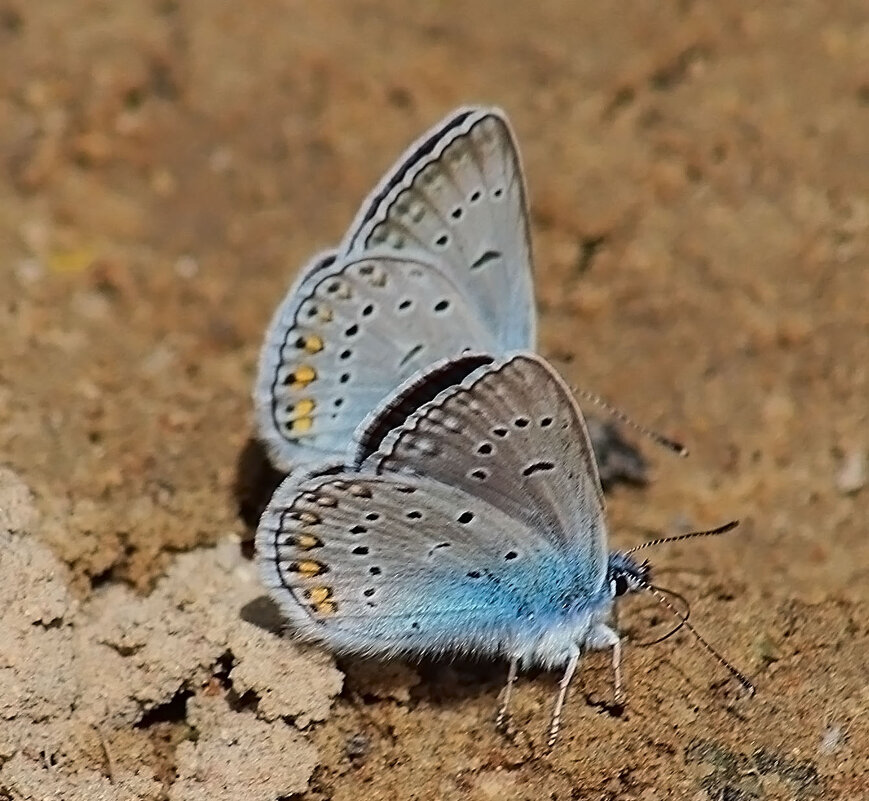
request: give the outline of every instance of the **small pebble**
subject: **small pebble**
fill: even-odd
[[[828,728],[823,732],[819,749],[820,754],[825,756],[833,753],[838,748],[842,741],[843,737],[843,731],[841,726],[835,725]]]
[[[345,749],[346,756],[351,760],[360,760],[367,756],[370,749],[370,738],[366,735],[362,733],[358,733],[349,737],[346,744]]]
[[[844,495],[850,495],[858,492],[867,484],[867,472],[866,455],[863,451],[853,450],[844,456],[840,469],[836,475],[835,482],[837,490]]]
[[[187,255],[182,255],[176,261],[174,267],[176,274],[180,277],[186,279],[192,279],[199,273],[199,263],[193,256]]]
[[[33,258],[26,258],[19,261],[15,267],[15,274],[20,283],[26,285],[30,285],[37,282],[45,276],[46,270],[44,265],[39,259]]]

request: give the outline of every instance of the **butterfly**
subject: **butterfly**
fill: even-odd
[[[620,637],[609,621],[615,597],[652,586],[649,564],[608,548],[604,497],[585,422],[572,393],[551,365],[534,353],[520,352],[502,356],[474,352],[443,361],[408,381],[360,425],[345,459],[290,475],[276,491],[261,520],[257,534],[257,558],[262,579],[298,637],[323,644],[336,653],[387,659],[458,654],[506,658],[510,665],[507,689],[499,719],[503,719],[519,668],[532,665],[565,669],[550,728],[550,743],[555,741],[567,690],[583,651],[612,648],[617,700],[621,693]]]
[[[316,256],[300,275],[275,313],[262,349],[254,394],[257,428],[275,466],[284,469],[342,453],[357,424],[401,382],[429,364],[467,350],[505,351],[534,348],[536,325],[526,195],[518,150],[509,124],[502,111],[486,108],[459,108],[410,147],[365,202],[338,249]]]
[[[338,249],[318,254],[303,270],[275,312],[262,347],[254,393],[256,426],[272,463],[283,472],[332,457],[340,457],[359,422],[404,380],[439,360],[468,351],[506,352],[535,349],[536,323],[527,201],[521,162],[515,138],[505,114],[496,108],[459,108],[412,145],[367,198]],[[646,465],[639,452],[624,442],[614,427],[590,420],[593,443],[605,480],[644,481]]]

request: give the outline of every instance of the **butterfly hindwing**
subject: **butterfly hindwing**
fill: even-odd
[[[288,430],[289,424],[283,417],[287,405],[283,400],[284,391],[279,384],[278,376],[287,366],[297,363],[302,366],[304,348],[291,348],[290,335],[295,326],[300,306],[320,278],[335,265],[337,253],[334,249],[317,254],[303,267],[274,313],[261,348],[253,396],[256,421],[259,435],[266,447],[273,464],[282,469],[288,469],[297,456],[294,438]],[[310,348],[316,351],[316,340],[312,340]]]
[[[513,134],[505,115],[497,109],[460,109],[413,145],[364,204],[341,247],[344,253],[357,252],[373,247],[387,247],[397,251],[423,253],[441,263],[475,307],[503,351],[530,348],[535,346],[536,326],[526,194],[520,159]]]
[[[299,480],[292,476],[277,490],[261,521],[256,541],[262,577],[295,629],[303,637],[324,642],[336,651],[386,656],[457,651],[507,652],[519,636],[528,636],[529,621],[545,622],[551,609],[559,609],[575,588],[575,571],[551,542],[486,502],[441,483],[419,477],[342,472]]]
[[[308,268],[276,312],[263,348],[255,394],[258,426],[273,461],[285,470],[302,461],[316,461],[344,451],[359,421],[405,379],[432,362],[465,349],[493,346],[491,335],[479,321],[475,311],[447,275],[430,263],[396,253],[369,253],[359,257],[327,261],[327,256]]]

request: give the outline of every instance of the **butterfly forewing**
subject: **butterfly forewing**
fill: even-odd
[[[535,347],[536,323],[533,293],[531,253],[525,189],[520,160],[510,126],[503,114],[495,109],[462,109],[416,143],[369,198],[342,245],[343,252],[354,252],[373,247],[386,247],[405,252],[421,252],[442,263],[473,304],[503,351]]]
[[[276,313],[263,349],[255,398],[259,428],[275,463],[286,469],[301,461],[316,460],[345,451],[357,424],[407,377],[440,358],[461,353],[463,349],[493,347],[493,336],[479,320],[475,310],[447,275],[432,264],[401,255],[369,253],[362,257],[319,264],[307,271]]]
[[[441,482],[481,499],[554,542],[569,548],[583,564],[591,565],[590,585],[596,585],[602,578],[606,560],[603,496],[583,417],[567,385],[543,359],[533,354],[517,354],[475,370],[460,385],[447,389],[422,406],[384,439],[378,452],[367,459],[365,467],[381,473],[413,473]]]
[[[479,498],[430,479],[397,475],[378,476],[349,472],[300,480],[291,477],[279,488],[262,519],[256,540],[262,577],[300,635],[324,642],[335,650],[383,656],[458,651],[507,652],[520,633],[527,638],[529,626],[545,625],[586,587],[575,568],[547,538]]]
[[[410,146],[406,150],[385,175],[363,203],[345,237],[342,248],[346,252],[365,248],[361,233],[367,230],[370,220],[381,211],[385,198],[398,185],[421,163],[439,149],[451,136],[453,131],[457,130],[471,117],[479,113],[480,109],[473,107],[459,107],[426,132]]]

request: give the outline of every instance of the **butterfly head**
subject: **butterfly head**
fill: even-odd
[[[609,555],[607,577],[612,597],[617,597],[644,589],[648,589],[651,581],[651,567],[647,561],[639,562],[629,555],[621,552],[613,552]]]

